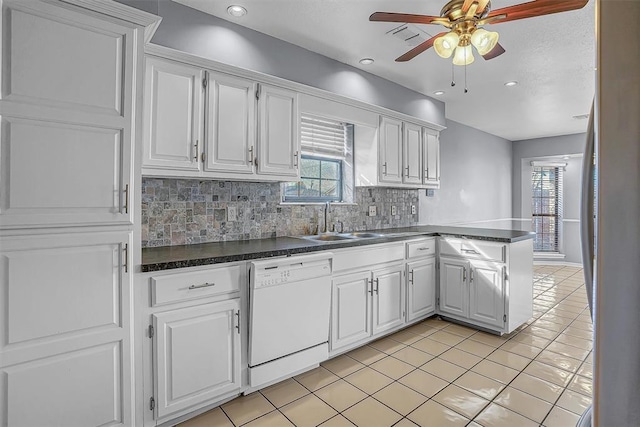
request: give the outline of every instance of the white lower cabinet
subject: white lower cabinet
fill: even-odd
[[[440,237],[438,313],[442,315],[500,333],[510,333],[532,317],[532,288],[533,252],[531,239],[507,244],[501,243]]]
[[[404,291],[403,270],[402,266],[394,266],[383,269],[372,271],[372,289],[373,303],[372,318],[373,322],[372,333],[375,335],[395,328],[403,324],[405,315],[404,306]]]
[[[159,419],[176,412],[212,400],[221,395],[241,388],[240,372],[240,298],[230,300],[163,312],[152,315],[155,332],[153,339],[156,411]]]
[[[343,276],[333,279],[332,302],[331,349],[340,348],[358,342],[371,336],[371,326],[370,322],[371,316],[370,285],[371,273],[366,271]]]
[[[406,269],[407,285],[407,321],[412,321],[431,314],[435,312],[435,304],[436,298],[435,294],[436,284],[436,260],[434,256],[427,259],[407,263]]]
[[[332,351],[366,339],[404,324],[404,292],[403,269],[402,265],[398,265],[372,271],[368,270],[333,278],[332,305],[331,346]]]

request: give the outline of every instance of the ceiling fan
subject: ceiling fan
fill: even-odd
[[[437,34],[396,59],[397,62],[405,62],[432,47],[438,55],[444,58],[449,58],[455,52],[453,63],[457,65],[468,65],[474,61],[473,52],[471,46],[475,47],[478,52],[486,61],[505,53],[505,49],[498,43],[499,36],[497,32],[490,32],[481,27],[488,24],[495,24],[533,17],[580,9],[587,4],[589,0],[535,0],[491,11],[491,0],[451,0],[442,8],[440,16],[433,16],[413,14],[380,12],[373,13],[369,19],[371,21],[442,25],[450,30]]]

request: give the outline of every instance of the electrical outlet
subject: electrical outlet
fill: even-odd
[[[391,216],[396,216],[397,212],[396,206],[391,206]]]
[[[368,213],[370,217],[378,215],[377,214],[377,208],[374,204],[374,206],[369,206],[369,213]]]
[[[227,221],[232,222],[237,221],[237,207],[233,206],[228,206],[227,209]]]
[[[411,205],[411,214],[414,215],[416,214],[417,210],[415,205]]]

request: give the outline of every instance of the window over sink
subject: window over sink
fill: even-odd
[[[282,187],[283,203],[296,203],[353,202],[353,125],[331,119],[305,114],[301,114],[301,161],[300,168],[301,176],[299,181],[284,183]]]

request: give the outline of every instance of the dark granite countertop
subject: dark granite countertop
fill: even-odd
[[[421,236],[447,236],[510,243],[533,238],[535,234],[527,231],[464,227],[436,226],[416,226],[404,228],[397,228],[366,231],[385,235],[385,237],[352,239],[328,242],[319,242],[296,237],[284,237],[254,240],[209,243],[188,245],[146,248],[142,249],[142,272],[148,272],[179,268],[282,256],[326,250],[405,240],[409,238]]]

